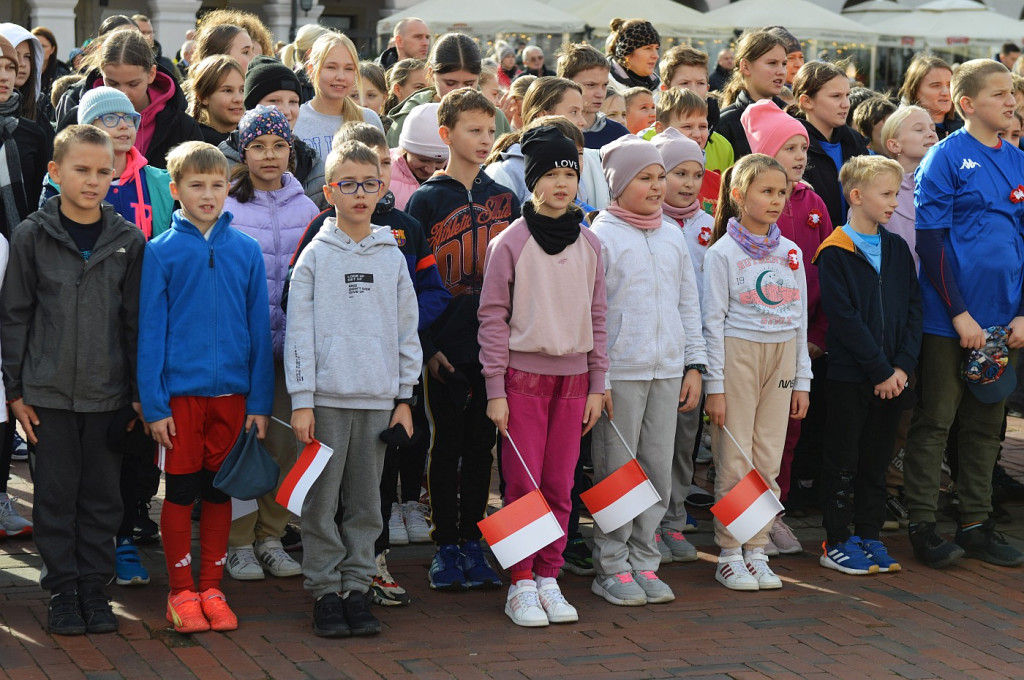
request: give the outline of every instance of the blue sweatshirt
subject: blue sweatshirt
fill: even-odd
[[[147,243],[143,262],[140,301],[138,382],[145,420],[150,422],[171,416],[170,398],[177,396],[213,397],[231,394],[245,395],[249,415],[271,415],[274,390],[273,360],[265,266],[258,242],[230,226],[232,215],[225,211],[209,233],[209,240],[177,210],[173,216],[171,229]]]

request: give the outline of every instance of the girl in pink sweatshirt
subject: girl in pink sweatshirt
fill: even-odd
[[[478,316],[480,355],[488,396],[487,414],[504,436],[512,438],[564,532],[571,507],[570,496],[581,434],[590,430],[600,417],[608,363],[605,325],[607,308],[600,241],[589,230],[580,228],[584,216],[574,204],[579,177],[579,156],[576,146],[551,125],[528,130],[522,138],[526,180],[533,197],[523,206],[523,215],[488,244]],[[563,564],[564,536],[510,568],[512,582],[504,610],[516,625],[532,627],[578,620],[577,611],[564,599],[556,579]],[[502,467],[507,505],[533,490],[533,485],[514,448],[503,441]]]

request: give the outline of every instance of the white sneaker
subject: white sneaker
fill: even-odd
[[[392,503],[391,509],[391,513],[388,524],[389,536],[389,543],[392,545],[405,545],[409,543],[409,536],[407,531],[401,506],[397,503]]]
[[[33,525],[31,521],[24,518],[19,514],[12,504],[12,499],[6,492],[0,495],[0,538],[23,536],[29,536],[33,531]]]
[[[428,507],[417,501],[409,501],[402,504],[402,513],[406,529],[409,543],[427,543],[431,542],[430,532],[431,530],[430,525],[426,518],[428,513]]]
[[[286,552],[280,539],[268,537],[257,543],[255,553],[260,562],[274,577],[290,577],[302,574],[302,566]]]
[[[265,574],[252,546],[245,546],[236,548],[229,547],[227,554],[226,571],[233,578],[240,581],[261,580],[265,578]]]
[[[720,556],[715,576],[716,580],[731,590],[744,591],[754,591],[759,590],[758,580],[751,574],[744,562],[742,555],[732,555],[728,556]]]
[[[578,621],[578,612],[572,605],[568,603],[556,581],[552,580],[542,585],[538,584],[538,597],[549,622],[554,623],[572,623]]]
[[[518,582],[510,588],[505,607],[505,612],[516,625],[527,627],[541,627],[549,625],[549,621],[544,609],[541,604],[535,582],[531,580],[523,580]]]
[[[782,581],[771,569],[768,565],[769,559],[764,553],[754,552],[744,556],[746,566],[750,574],[756,579],[759,589],[763,590],[778,589],[782,588]]]
[[[776,546],[779,553],[786,554],[799,554],[803,552],[802,546],[792,530],[780,517],[776,517],[774,521],[773,526],[769,533],[769,540]]]

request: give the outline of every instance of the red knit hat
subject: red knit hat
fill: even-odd
[[[809,141],[807,133],[802,123],[783,111],[770,99],[764,99],[749,105],[741,115],[741,122],[753,153],[759,153],[774,157],[789,139],[798,135]]]

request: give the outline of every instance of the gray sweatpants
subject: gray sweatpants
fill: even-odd
[[[683,531],[685,528],[687,513],[684,503],[690,492],[694,469],[693,454],[696,438],[703,410],[699,407],[685,413],[677,413],[674,443],[674,453],[671,469],[671,489],[667,509],[660,526],[664,529]]]
[[[647,509],[631,521],[609,534],[594,525],[594,560],[598,575],[610,575],[629,571],[658,570],[660,556],[655,540],[655,533],[666,511],[671,490],[671,473],[677,412],[682,377],[644,381],[611,381],[614,422],[637,458],[662,500]],[[630,460],[630,456],[605,416],[594,427],[592,455],[594,466],[594,483],[598,483]]]
[[[363,410],[314,407],[316,439],[335,450],[319,478],[312,486],[303,503],[302,514],[304,586],[316,598],[334,592],[357,591],[368,592],[375,574],[374,542],[383,529],[379,493],[385,450],[385,445],[378,437],[388,427],[391,412],[387,410]],[[334,518],[341,500],[344,508],[340,529]]]

